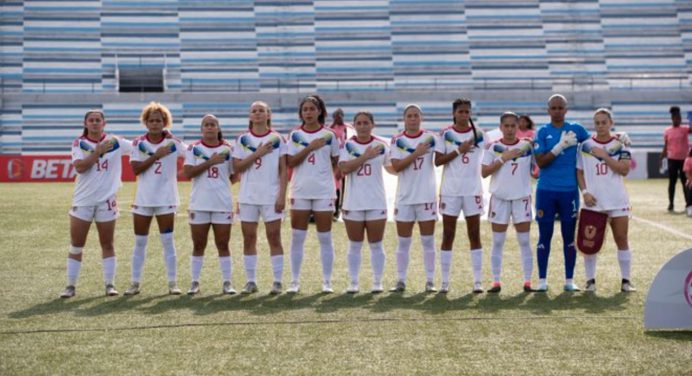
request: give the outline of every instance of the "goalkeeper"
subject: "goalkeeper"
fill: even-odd
[[[582,142],[589,138],[589,134],[581,124],[564,121],[568,109],[566,97],[556,93],[548,99],[548,111],[551,121],[538,130],[535,137],[535,156],[540,172],[536,193],[536,218],[539,229],[539,238],[537,246],[537,260],[539,272],[539,282],[537,291],[547,291],[548,287],[546,279],[548,262],[556,212],[560,219],[565,265],[565,291],[580,291],[573,281],[576,253],[574,241],[579,203],[579,194],[576,176],[576,161],[577,143]]]

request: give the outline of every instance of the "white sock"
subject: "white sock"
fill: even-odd
[[[373,280],[375,284],[381,284],[384,270],[384,267],[386,258],[384,250],[382,241],[369,244],[371,255],[371,262],[373,273]]]
[[[620,266],[622,278],[625,279],[630,279],[631,262],[632,254],[631,250],[618,250],[618,262]]]
[[[247,279],[248,282],[256,282],[257,257],[257,255],[244,255],[244,262]]]
[[[566,285],[570,285],[573,284],[573,279],[566,279],[565,282]]]
[[[190,265],[191,275],[191,279],[193,282],[196,281],[198,282],[200,277],[201,270],[204,262],[204,256],[191,256]]]
[[[102,259],[103,267],[103,272],[104,282],[107,284],[113,284],[115,276],[117,262],[116,261],[116,256],[105,258]]]
[[[492,245],[491,252],[491,270],[494,283],[495,282],[500,282],[501,278],[503,255],[503,250],[506,237],[506,232],[497,232],[493,231]]]
[[[396,254],[397,258],[397,268],[398,280],[405,282],[407,275],[407,270],[409,262],[409,256],[411,244],[411,237],[403,237],[399,236],[398,241]]]
[[[452,256],[453,254],[451,250],[440,250],[440,259],[441,271],[442,283],[445,284],[449,283],[449,277],[451,268],[452,260]]]
[[[131,278],[132,282],[140,283],[140,282],[146,256],[146,250],[148,239],[148,235],[135,235],[135,244],[133,250],[132,258],[131,271],[132,276]]]
[[[323,275],[324,281],[331,281],[334,259],[334,248],[332,240],[332,234],[330,230],[326,232],[318,232],[317,235],[319,242],[320,246],[320,250],[322,265]]]
[[[177,257],[175,245],[174,240],[173,231],[168,233],[160,234],[160,240],[162,244],[163,248],[163,254],[167,272],[167,278],[169,282],[175,282],[177,279]]]
[[[281,254],[279,255],[271,256],[271,261],[274,279],[274,282],[281,282],[282,280],[283,271],[284,263],[284,256],[285,255]]]
[[[224,257],[219,257],[219,263],[221,271],[223,281],[229,281],[231,280],[232,270],[232,264],[231,257],[229,256],[222,256]]]
[[[471,256],[471,260],[473,272],[473,276],[474,282],[482,282],[482,255],[483,257],[482,249],[475,249],[470,252]]]
[[[516,236],[518,241],[521,253],[522,265],[524,277],[524,282],[530,282],[531,280],[533,269],[533,256],[530,243],[530,234],[527,230],[527,232],[517,232]]]
[[[589,255],[586,254],[582,257],[584,257],[584,263],[586,279],[587,281],[593,279],[595,279],[596,271],[597,254]]]
[[[78,279],[81,267],[81,262],[68,257],[67,260],[67,286],[75,286]]]
[[[359,279],[359,274],[361,263],[361,251],[363,242],[349,241],[349,248],[347,257],[348,259],[348,270],[351,283],[357,284]]]
[[[421,235],[421,242],[423,250],[424,266],[426,274],[426,282],[431,282],[434,280],[435,268],[435,261],[436,255],[435,240],[433,235]]]
[[[290,250],[292,279],[295,282],[299,281],[301,272],[302,260],[303,262],[304,244],[305,240],[307,231],[305,230],[292,229],[291,248]]]

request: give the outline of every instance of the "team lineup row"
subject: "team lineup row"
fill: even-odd
[[[304,97],[297,108],[301,124],[285,138],[271,128],[271,108],[259,100],[250,106],[248,131],[240,135],[233,145],[223,138],[218,118],[210,114],[201,118],[201,139],[186,145],[166,130],[173,123],[170,111],[160,103],[150,102],[140,114],[147,133],[132,141],[105,133],[106,115],[98,109],[85,113],[83,135],[72,144],[72,162],[78,174],[70,215],[71,242],[67,260],[67,286],[60,297],[74,297],[87,235],[92,222],[96,223],[102,250],[104,280],[108,296],[119,295],[113,284],[116,267],[113,239],[118,210],[116,194],[121,185],[122,155],[129,155],[131,167],[138,177],[135,199],[132,207],[135,238],[132,256],[131,284],[124,294],[139,294],[151,220],[156,217],[165,259],[169,294],[182,294],[177,284],[177,258],[173,235],[175,214],[179,204],[177,185],[177,157],[184,157],[183,174],[192,180],[188,219],[193,246],[190,262],[191,285],[187,293],[193,295],[200,291],[199,281],[209,230],[213,229],[215,245],[218,250],[223,293],[236,294],[231,282],[230,231],[236,215],[242,227],[244,264],[247,281],[241,293],[257,293],[257,229],[260,218],[265,224],[274,280],[269,293],[283,293],[284,250],[279,232],[289,191],[291,233],[290,254],[291,281],[286,293],[299,293],[305,239],[311,215],[315,220],[323,273],[322,292],[331,293],[334,252],[331,230],[335,196],[335,168],[344,177],[343,218],[348,239],[348,293],[358,293],[361,253],[366,234],[371,256],[373,293],[383,292],[383,274],[386,257],[382,241],[386,224],[387,210],[383,177],[384,171],[398,176],[394,215],[398,239],[395,253],[397,278],[391,292],[405,292],[413,228],[418,222],[426,277],[425,292],[448,293],[457,219],[463,212],[469,240],[474,293],[484,293],[482,270],[483,252],[480,235],[480,218],[484,210],[482,178],[490,177],[488,217],[492,230],[491,263],[492,285],[488,292],[501,292],[502,255],[509,222],[514,223],[522,261],[525,291],[547,291],[547,267],[555,218],[559,215],[565,260],[565,291],[580,291],[573,280],[576,257],[574,238],[581,195],[588,208],[609,215],[622,275],[621,291],[636,291],[630,280],[631,252],[626,238],[630,206],[623,179],[630,169],[629,139],[625,134],[611,134],[612,114],[606,109],[595,110],[593,136],[580,124],[566,121],[567,99],[558,93],[549,98],[547,109],[551,121],[534,132],[518,134],[518,115],[508,111],[500,116],[501,137],[494,141],[472,123],[471,100],[460,98],[452,103],[453,124],[437,133],[422,129],[423,110],[413,103],[403,109],[404,130],[389,141],[374,135],[375,119],[369,111],[359,111],[353,118],[354,135],[349,138],[325,126],[326,104],[317,94]],[[537,246],[538,288],[532,288],[533,258],[529,234],[532,218],[531,173],[540,167],[535,206],[540,237]],[[596,255],[584,255],[587,291],[595,291]],[[437,250],[434,233],[439,209],[443,222],[442,245]],[[233,210],[231,184],[240,181],[236,214]],[[437,190],[434,166],[443,166],[442,184]],[[437,289],[434,281],[437,258],[441,269],[441,285]]]

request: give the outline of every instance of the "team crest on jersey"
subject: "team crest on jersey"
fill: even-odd
[[[350,155],[357,158],[361,156],[362,154],[358,152],[355,145],[351,142],[346,142],[345,146],[344,146],[349,155]],[[383,155],[385,152],[385,148],[381,146],[380,153],[378,154]],[[382,144],[376,143],[372,146],[378,146]]]
[[[451,131],[446,131],[444,134],[444,142],[452,144],[456,146],[462,145],[460,144],[464,142],[456,137],[456,132],[454,132],[450,130]],[[482,142],[483,142],[484,138],[483,136],[483,132],[480,132],[476,131],[475,133],[474,131],[475,137],[474,144],[477,145]]]
[[[199,145],[194,145],[196,146],[192,146],[192,152],[193,154],[196,158],[205,160],[205,161],[210,159],[210,155],[209,157],[202,149]],[[225,149],[219,153],[223,155],[224,155],[227,162],[230,158],[230,150],[228,149]]]
[[[138,148],[138,150],[146,155],[151,156],[155,154],[155,150],[150,146],[152,145],[147,145],[146,143],[139,141],[136,140],[136,145]],[[176,146],[175,142],[171,141],[169,141],[164,147],[169,148],[171,153],[175,152],[176,150]]]
[[[395,142],[395,146],[399,149],[408,153],[412,153],[415,151],[415,147],[413,147],[408,143],[404,137],[398,137]],[[431,148],[435,146],[435,140],[433,136],[428,134],[423,139],[421,143],[428,143]]]
[[[239,141],[242,148],[248,151],[254,152],[257,150],[257,146],[252,145],[252,139],[249,135],[245,134],[245,135],[241,136]],[[281,140],[277,135],[272,134],[268,139],[262,143],[271,143],[274,149],[278,149],[280,146]]]
[[[297,132],[293,132],[291,136],[291,141],[295,144],[299,146],[308,147],[309,143],[302,135]],[[326,145],[331,145],[333,137],[333,133],[329,132],[327,133],[326,133],[320,137],[326,141]]]

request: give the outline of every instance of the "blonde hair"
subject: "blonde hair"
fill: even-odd
[[[271,108],[266,102],[262,101],[256,101],[251,104],[250,109],[252,109],[252,107],[256,105],[260,105],[264,107],[267,111],[268,115],[270,116],[267,120],[267,127],[271,129],[271,116],[272,112]],[[252,130],[252,120],[249,120],[249,124],[248,129]]]
[[[163,119],[165,128],[171,128],[173,120],[171,113],[168,108],[159,102],[152,101],[144,107],[140,116],[140,120],[144,125],[154,112],[159,112]]]

